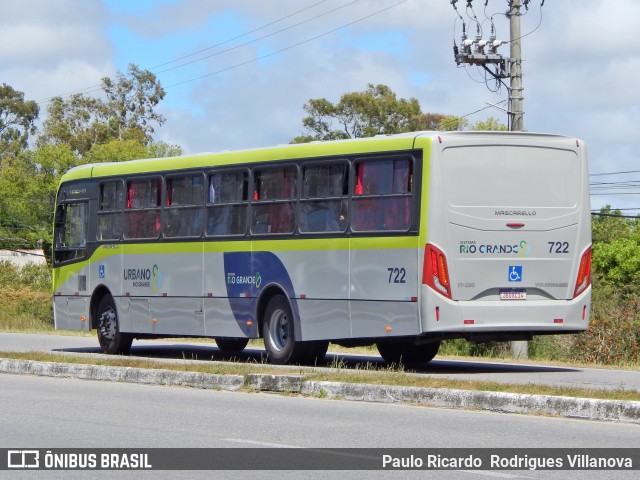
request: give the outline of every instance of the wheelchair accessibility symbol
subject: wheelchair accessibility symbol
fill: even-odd
[[[522,280],[522,266],[509,266],[509,270],[508,281],[511,282],[521,282]]]

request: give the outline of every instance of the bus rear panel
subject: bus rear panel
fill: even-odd
[[[462,332],[466,338],[477,341],[529,339],[531,335],[584,331],[588,325],[591,292],[590,281],[591,240],[587,166],[584,145],[579,141],[559,136],[523,134],[471,134],[442,135],[433,148],[430,174],[429,211],[422,286],[422,327],[425,332]]]

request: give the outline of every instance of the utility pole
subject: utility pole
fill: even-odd
[[[504,79],[509,78],[510,82],[508,89],[508,106],[509,130],[515,132],[524,130],[523,91],[522,75],[521,38],[521,21],[523,0],[508,0],[509,8],[506,14],[510,22],[510,58],[507,59],[498,53],[497,49],[504,42],[497,40],[493,22],[492,23],[490,36],[488,40],[482,40],[481,27],[473,13],[473,18],[477,26],[477,33],[474,39],[467,35],[466,26],[456,7],[457,0],[451,0],[452,5],[456,12],[463,21],[463,27],[460,47],[454,42],[453,51],[457,65],[466,64],[480,66],[498,82],[503,83]],[[512,357],[520,359],[528,358],[528,341],[511,341],[510,345]],[[467,0],[467,8],[472,8],[473,0]],[[531,0],[524,0],[525,8]],[[541,7],[545,2],[542,0]]]
[[[504,42],[496,39],[496,33],[492,24],[489,40],[482,40],[480,25],[474,15],[477,31],[475,38],[467,34],[465,22],[463,26],[460,48],[454,41],[454,57],[457,65],[466,64],[480,66],[498,82],[503,83],[503,79],[509,78],[510,82],[508,89],[508,110],[509,126],[511,131],[524,131],[523,116],[524,116],[523,105],[522,67],[521,46],[521,30],[520,26],[523,3],[526,7],[530,0],[508,0],[509,8],[506,14],[510,22],[510,59],[504,57],[496,51]],[[450,0],[457,14],[456,4],[459,0]],[[473,0],[467,0],[467,8],[471,7]]]
[[[510,128],[511,131],[524,131],[523,118],[523,101],[522,70],[521,65],[522,61],[521,54],[521,31],[520,20],[521,16],[522,0],[511,0],[508,15],[510,22],[510,35],[511,39],[510,48],[510,68],[509,109],[511,117]]]
[[[523,95],[521,59],[521,30],[520,26],[521,12],[521,0],[511,0],[508,15],[510,22],[510,57],[509,61],[510,65],[509,72],[510,83],[509,92],[509,114],[511,118],[510,125],[510,131],[524,131],[523,114]],[[524,359],[528,358],[528,341],[513,341],[510,343],[511,355],[515,358],[520,359]]]

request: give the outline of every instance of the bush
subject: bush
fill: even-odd
[[[16,288],[22,286],[34,290],[45,292],[51,292],[52,286],[51,271],[49,266],[45,264],[38,264],[30,263],[22,267],[19,267],[7,261],[2,261],[0,264],[0,287],[9,287]]]
[[[42,292],[31,290],[26,288],[16,289],[8,287],[0,287],[0,298],[2,298],[0,305],[0,330],[7,331],[34,331],[51,330],[53,321],[52,299],[49,293]]]
[[[599,295],[595,298],[589,330],[577,336],[570,352],[572,359],[585,362],[604,364],[637,364],[640,360],[640,298],[636,295],[632,296],[610,293],[609,296]]]
[[[39,331],[52,329],[53,319],[51,288],[51,275],[48,265],[41,265],[29,264],[20,268],[8,262],[0,262],[0,331]]]

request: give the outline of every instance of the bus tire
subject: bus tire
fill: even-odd
[[[215,338],[218,349],[225,353],[238,353],[244,350],[250,340],[247,338]]]
[[[269,300],[263,318],[263,333],[264,343],[268,358],[271,363],[283,365],[282,364],[296,363],[302,359],[303,349],[302,343],[295,341],[295,329],[293,315],[291,307],[285,296],[281,295],[276,295]]]
[[[437,355],[440,345],[440,341],[421,345],[416,345],[411,341],[405,342],[377,342],[376,345],[381,356],[388,363],[403,364],[422,363],[426,363],[432,360]]]
[[[329,345],[329,341],[309,341],[301,343],[304,349],[301,361],[303,363],[312,365],[316,365],[324,361]]]
[[[101,300],[98,307],[97,316],[97,333],[100,346],[104,354],[127,354],[130,350],[132,344],[133,338],[130,334],[120,332],[120,326],[115,303],[111,295],[105,295]]]

